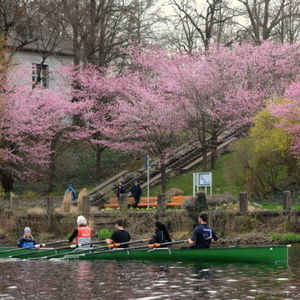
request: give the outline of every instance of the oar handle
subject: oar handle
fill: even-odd
[[[132,244],[144,242],[149,241],[145,239],[141,239],[143,240],[138,240],[129,242],[119,243],[109,244],[105,246],[97,247],[83,250],[79,251],[76,251],[76,255],[79,254],[85,253],[88,251],[93,251],[93,252],[97,250],[104,250],[112,248],[115,248],[110,246],[111,245],[118,245],[115,247],[120,247],[120,246]],[[55,258],[61,256],[69,255],[70,254],[74,254],[74,252],[66,252],[68,253],[64,253],[52,255],[46,256],[40,259],[46,259]],[[83,244],[80,246],[82,246],[90,244],[94,244],[92,243],[88,243],[87,244]],[[72,248],[77,248],[75,244]],[[102,241],[100,241],[96,243],[100,243]]]
[[[43,249],[40,251],[29,252],[20,254],[12,255],[8,257],[12,258],[16,258],[30,255],[34,255],[39,254],[43,252],[48,252],[58,250],[70,249],[74,249],[79,247],[93,244],[97,244],[105,242],[105,240],[100,240],[102,241],[96,241],[88,243],[78,244],[74,244],[69,246],[56,248],[50,249]],[[39,247],[35,247],[38,249],[39,249]],[[33,249],[32,247],[31,249]]]
[[[176,244],[185,243],[188,241],[186,240],[179,240],[177,241],[161,243],[150,244],[137,247],[131,248],[125,248],[117,250],[119,251],[129,251],[133,250],[144,249],[151,248],[151,249],[163,246],[167,246]],[[106,253],[112,252],[114,251],[109,250],[107,251],[96,251],[92,253],[86,253],[82,255],[84,256],[90,256],[90,255]]]

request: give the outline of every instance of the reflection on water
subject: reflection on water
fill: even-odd
[[[34,261],[0,260],[1,279],[0,284],[0,299],[31,299],[34,295],[41,299],[113,299],[142,299],[146,300],[155,299],[282,299],[300,299],[300,247],[291,247],[290,268],[273,265],[239,265],[235,264],[219,265],[201,265],[166,263],[154,263],[103,261]]]

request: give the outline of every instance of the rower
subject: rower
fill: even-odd
[[[89,243],[91,243],[91,239],[93,231],[88,225],[87,227],[87,221],[85,217],[81,215],[77,217],[77,223],[78,227],[76,228],[72,234],[69,239],[69,243],[70,242],[74,241],[76,244],[83,245],[82,247],[88,247],[93,246]]]
[[[129,233],[125,230],[124,229],[124,224],[123,220],[117,220],[115,223],[115,225],[116,231],[114,231],[110,239],[106,239],[106,243],[108,244],[117,243],[125,243],[130,241],[131,239],[131,237]],[[116,248],[128,248],[128,245],[121,245]]]
[[[17,243],[19,248],[34,247],[36,245],[36,241],[34,239],[32,235],[31,230],[29,227],[25,227],[24,230],[23,236],[18,239]]]
[[[189,248],[193,249],[210,248],[211,243],[213,239],[213,241],[217,241],[218,239],[217,235],[212,227],[208,226],[207,221],[208,223],[208,216],[206,213],[202,213],[198,218],[199,223],[200,223],[194,230],[192,236],[188,241],[188,243],[192,246]]]
[[[155,223],[155,231],[152,237],[149,241],[149,244],[162,243],[170,242],[172,241],[170,237],[170,235],[166,227],[162,222],[158,221],[156,222]]]

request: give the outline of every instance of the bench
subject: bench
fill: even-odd
[[[109,202],[105,204],[104,205],[105,208],[118,208],[120,206],[119,203],[119,202],[117,197],[113,197],[115,198],[111,198]],[[130,204],[134,203],[134,198],[130,197],[129,199],[128,197],[128,204]]]
[[[192,197],[190,196],[173,196],[170,201],[165,205],[168,207],[180,207],[184,201]],[[115,197],[110,199],[109,203],[104,204],[105,209],[106,208],[117,208],[119,207],[119,203],[118,198]],[[148,197],[142,197],[139,202],[138,207],[139,207],[143,208],[148,207]],[[149,197],[149,207],[157,207],[157,197]],[[134,202],[134,198],[130,197],[129,196],[127,204],[133,204]]]
[[[148,197],[142,197],[139,202],[138,207],[148,207]],[[149,207],[157,207],[157,197],[149,197]]]
[[[116,208],[120,207],[119,202],[117,197],[115,197],[110,199],[109,203],[104,204],[104,207],[107,208]],[[138,207],[148,207],[148,197],[142,197],[139,202]],[[157,197],[149,197],[149,207],[156,207],[157,205]],[[134,199],[133,197],[129,197],[127,201],[127,203],[133,205],[134,201]]]
[[[167,203],[167,207],[180,207],[183,203],[186,200],[192,197],[190,196],[173,196],[170,201],[170,202]]]

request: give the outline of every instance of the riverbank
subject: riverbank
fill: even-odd
[[[246,212],[242,212],[235,210],[209,210],[208,212],[211,225],[214,227],[220,238],[219,245],[261,244],[280,243],[284,242],[277,237],[280,235],[290,233],[300,233],[300,210],[288,211],[275,211],[269,210]],[[189,237],[194,227],[197,223],[195,216],[189,215],[185,209],[168,209],[164,212],[160,212],[155,209],[151,210],[132,210],[105,210],[91,213],[88,217],[90,225],[97,231],[104,229],[113,230],[115,220],[119,219],[123,219],[127,225],[127,227],[134,239],[145,238],[150,237],[153,231],[154,223],[157,220],[164,222],[170,230],[173,239],[184,239]],[[20,215],[10,212],[0,211],[0,236],[1,244],[14,244],[16,240],[21,234],[25,226],[30,226],[36,239],[43,242],[52,241],[58,239],[64,239],[71,234],[76,226],[76,219],[79,213],[75,211],[71,213],[35,214]]]

